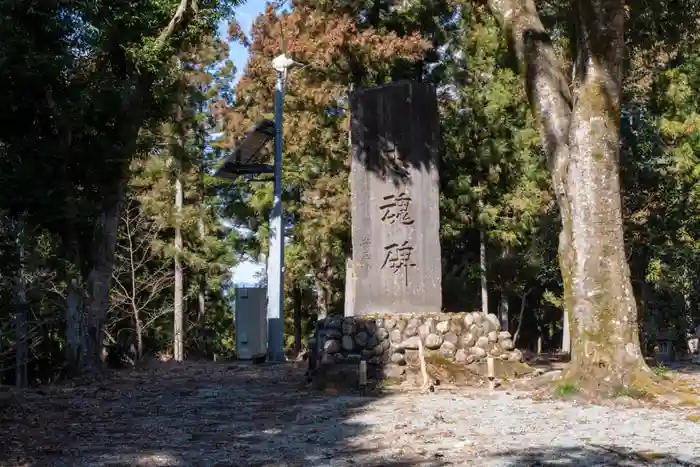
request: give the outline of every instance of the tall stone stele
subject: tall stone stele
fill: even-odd
[[[354,286],[353,309],[345,312],[357,316],[372,314],[436,313],[441,311],[441,255],[439,239],[439,181],[438,174],[439,128],[436,93],[430,84],[401,81],[354,92],[350,98],[352,162],[351,174],[352,234]]]

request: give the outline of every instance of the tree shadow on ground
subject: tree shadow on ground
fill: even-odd
[[[564,447],[539,447],[524,451],[506,451],[495,454],[486,459],[483,465],[485,467],[543,467],[547,466],[576,467],[620,467],[663,466],[667,467],[682,466],[700,466],[698,462],[682,459],[668,454],[649,451],[635,451],[616,446],[591,444],[586,446]]]
[[[100,381],[78,386],[64,386],[14,392],[0,400],[0,466],[186,466],[334,466],[357,465],[372,467],[445,466],[440,460],[402,453],[399,446],[388,446],[380,437],[372,435],[373,421],[369,407],[384,397],[381,393],[369,396],[356,393],[325,394],[309,390],[304,383],[304,368],[298,364],[254,365],[239,363],[168,363],[140,369],[115,372]]]
[[[700,365],[689,361],[677,361],[675,362],[667,362],[665,363],[661,362],[667,368],[680,374],[687,375],[696,375],[700,373]]]

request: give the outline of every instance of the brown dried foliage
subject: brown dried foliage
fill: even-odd
[[[285,198],[285,210],[297,213],[296,240],[304,242],[306,250],[314,252],[312,264],[329,264],[327,257],[339,248],[330,239],[346,238],[349,225],[349,205],[348,176],[350,164],[348,141],[347,95],[351,86],[373,85],[388,75],[399,60],[411,61],[420,60],[431,45],[417,34],[400,37],[379,25],[373,26],[359,25],[359,11],[352,15],[345,9],[314,8],[307,4],[297,3],[291,12],[278,14],[271,5],[255,20],[250,38],[241,39],[243,43],[250,41],[248,62],[235,91],[235,105],[230,107],[220,104],[216,112],[225,132],[223,146],[230,147],[262,117],[271,118],[274,104],[275,73],[271,66],[271,60],[282,52],[283,36],[286,42],[287,54],[305,66],[292,70],[287,81],[284,106],[284,180],[286,189],[295,188],[300,195],[297,203]],[[253,190],[271,190],[271,185],[248,185]],[[242,37],[241,32],[234,27],[233,36]]]

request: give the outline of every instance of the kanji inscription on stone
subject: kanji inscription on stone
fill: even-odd
[[[397,194],[390,194],[383,197],[383,203],[379,207],[382,212],[382,221],[392,224],[398,222],[404,225],[412,225],[414,221],[409,212],[409,208],[411,201],[410,196],[404,192],[401,192]]]
[[[418,266],[413,260],[411,256],[414,248],[412,247],[406,239],[402,244],[394,243],[390,243],[384,247],[386,254],[381,268],[388,267],[395,274],[402,272],[404,275],[405,286],[408,286],[408,269]]]

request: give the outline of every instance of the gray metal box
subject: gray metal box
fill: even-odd
[[[266,288],[258,287],[254,288],[242,287],[237,287],[235,294],[235,330],[237,358],[241,360],[251,360],[265,357],[267,353],[267,297]]]

